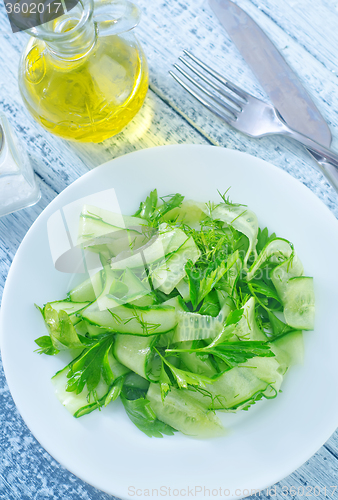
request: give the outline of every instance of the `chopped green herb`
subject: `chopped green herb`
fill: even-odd
[[[65,300],[48,303],[40,310],[49,334],[35,339],[40,354],[57,355],[61,351],[67,351],[73,360],[52,378],[58,398],[74,417],[81,417],[97,409],[101,409],[120,398],[128,416],[138,429],[150,437],[172,435],[176,429],[193,436],[219,435],[222,426],[215,413],[218,409],[233,412],[247,410],[263,398],[270,399],[276,397],[288,368],[302,359],[302,329],[312,329],[314,316],[313,278],[303,276],[303,267],[291,243],[259,227],[256,215],[245,205],[231,202],[227,191],[220,195],[221,203],[186,201],[180,193],[160,197],[154,188],[132,216],[124,216],[86,205],[80,218],[79,241],[90,242],[90,249],[98,254],[103,267],[98,273],[70,291]],[[107,239],[107,227],[110,231],[114,230]]]

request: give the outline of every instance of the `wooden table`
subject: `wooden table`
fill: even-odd
[[[42,192],[42,200],[35,206],[7,216],[0,219],[0,294],[16,250],[33,221],[56,195],[85,172],[110,159],[138,149],[177,143],[211,144],[241,150],[264,159],[285,170],[305,184],[338,216],[338,196],[325,180],[303,148],[281,138],[273,137],[254,140],[244,136],[231,129],[186,95],[168,75],[168,70],[184,49],[188,49],[256,95],[264,97],[264,93],[240,55],[211,12],[205,0],[137,0],[143,12],[142,22],[138,28],[138,37],[142,42],[150,65],[150,88],[143,108],[126,129],[117,136],[98,145],[69,143],[47,133],[34,122],[25,109],[18,91],[17,72],[19,58],[27,38],[25,34],[10,35],[2,1],[0,7],[0,110],[6,113],[18,135],[30,154]],[[338,150],[338,59],[338,3],[333,0],[236,0],[261,26],[297,73],[330,126],[333,137],[332,147]],[[10,394],[0,364],[0,498],[7,500],[31,500],[60,499],[103,500],[111,497],[82,482],[53,460],[41,447],[30,433],[17,411]],[[338,498],[338,489],[334,492],[333,486],[338,486],[338,434],[336,433],[312,458],[270,492],[272,498]],[[259,498],[270,498],[265,491]]]

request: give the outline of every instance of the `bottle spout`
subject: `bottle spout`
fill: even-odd
[[[96,37],[95,25],[93,21],[94,4],[93,0],[79,0],[74,8],[57,18],[25,31],[30,35],[44,41],[51,52],[57,57],[64,59],[77,59],[88,53],[95,43]]]
[[[76,59],[84,56],[94,46],[97,36],[104,36],[115,35],[132,30],[140,22],[140,10],[136,5],[127,0],[79,0],[75,7],[63,15],[53,20],[32,28],[25,31],[30,35],[42,40],[46,43],[51,52],[57,57],[64,59]]]
[[[117,0],[113,1],[105,0],[99,0],[94,2],[94,21],[101,36],[115,35],[123,33],[131,30],[137,26],[140,20],[141,14],[139,8],[131,2],[127,0]]]

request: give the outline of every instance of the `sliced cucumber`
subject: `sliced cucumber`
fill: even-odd
[[[252,296],[246,303],[243,308],[244,310],[242,317],[236,326],[233,333],[236,336],[241,340],[258,341],[267,341],[268,339],[266,335],[259,328],[256,321],[255,314],[255,300]]]
[[[210,339],[214,339],[221,334],[225,321],[228,315],[233,308],[233,303],[229,296],[224,302],[224,304],[217,316],[204,315],[197,313],[193,313],[182,310],[177,312],[177,318],[178,322],[173,340],[173,342],[189,341]]]
[[[188,312],[178,312],[177,314],[178,322],[173,340],[174,342],[189,341],[215,338],[221,331],[223,326],[223,317],[219,316],[215,317]]]
[[[159,233],[152,238],[147,244],[139,248],[134,252],[123,252],[116,258],[111,260],[111,265],[112,269],[139,268],[145,268],[158,261],[165,258],[169,254],[176,251],[188,238],[184,232],[180,228],[171,229],[165,224],[161,224],[159,228]]]
[[[222,221],[233,227],[233,228],[242,233],[249,239],[249,247],[244,258],[244,268],[246,269],[248,259],[252,252],[257,256],[255,248],[257,240],[258,230],[258,221],[256,215],[245,206],[243,205],[239,205],[220,203],[212,210],[210,215],[213,219],[217,219]]]
[[[313,277],[298,277],[296,278],[292,278],[287,282],[284,301],[284,315],[286,323],[296,329],[303,330],[314,330],[315,310],[315,299],[313,283]]]
[[[115,383],[129,371],[129,369],[120,364],[113,356],[110,349],[108,356],[108,362],[114,379],[113,383],[108,385],[103,375],[102,374],[98,385],[96,388],[96,400],[90,402],[89,392],[86,385],[81,393],[69,392],[66,389],[69,378],[68,375],[75,360],[70,363],[63,369],[56,373],[52,379],[56,395],[60,401],[73,416],[78,417],[88,413],[103,405],[107,396],[113,385]]]
[[[135,252],[149,241],[149,237],[145,234],[141,234],[134,231],[129,230],[124,236],[120,238],[116,238],[116,233],[113,233],[113,237],[111,243],[109,240],[106,244],[106,247],[109,251],[112,256],[116,257],[122,252],[130,251]]]
[[[241,369],[245,370],[252,370],[257,378],[267,383],[272,387],[278,392],[282,383],[283,379],[278,361],[275,357],[255,357],[248,360],[240,366]]]
[[[148,236],[144,234],[141,234],[135,231],[120,229],[120,230],[89,240],[83,243],[83,246],[90,251],[100,254],[101,262],[103,259],[107,262],[116,257],[122,252],[131,252],[135,253],[135,251],[146,244],[149,240]]]
[[[180,281],[176,286],[176,288],[185,302],[189,302],[190,300],[190,291],[189,284],[186,278],[184,278],[180,280]]]
[[[315,300],[313,282],[313,278],[302,276],[303,272],[303,266],[298,256],[294,253],[289,259],[274,269],[271,274],[271,278],[284,307],[284,315],[286,323],[296,329],[303,330],[311,330],[314,328],[315,308]]]
[[[158,343],[158,336],[147,337],[143,337],[132,335],[117,334],[115,339],[114,348],[114,355],[118,361],[129,368],[134,372],[150,381],[156,381],[159,379],[160,371],[160,365],[158,370],[154,370],[154,354],[153,347]]]
[[[72,302],[85,302],[87,301],[91,302],[95,300],[102,292],[103,286],[103,282],[102,271],[100,271],[94,275],[83,282],[71,290],[68,294],[69,297]]]
[[[284,302],[285,298],[286,286],[289,279],[296,277],[300,277],[303,273],[303,266],[296,252],[294,252],[289,259],[273,269],[271,273],[271,278],[274,285],[280,298]]]
[[[99,309],[103,309],[105,307],[101,303],[104,298],[108,296],[112,298],[113,300],[115,296],[119,304],[125,304],[129,303],[144,307],[142,306],[152,305],[155,301],[155,299],[148,282],[142,282],[129,268],[125,269],[121,276],[121,271],[110,269],[109,267],[105,267],[104,271],[104,278],[105,284],[101,294],[97,299],[97,305]]]
[[[207,353],[203,354],[192,353],[184,352],[180,353],[180,357],[186,367],[193,373],[201,374],[210,377],[214,376],[217,372],[214,365],[211,361],[210,357]],[[201,347],[201,343],[197,342],[185,341],[187,342],[181,342],[176,348],[183,349],[190,349],[194,348]]]
[[[88,334],[88,330],[86,321],[82,320],[81,318],[77,318],[78,321],[75,323],[74,321],[73,323],[75,330],[78,335],[86,336]]]
[[[75,315],[70,316],[61,308],[59,311],[55,310],[48,302],[42,311],[43,317],[54,349],[60,351],[70,349],[79,349],[83,350],[84,347],[83,342],[79,337],[73,323],[76,323],[78,319]]]
[[[289,333],[274,341],[270,344],[271,348],[275,355],[275,358],[278,362],[280,364],[282,373],[284,374],[290,366],[298,364],[303,364],[304,356],[304,346],[303,335],[302,331],[294,331]]]
[[[106,328],[93,324],[90,323],[84,320],[83,320],[86,324],[87,329],[88,333],[89,336],[94,338],[99,336],[108,331]]]
[[[293,252],[292,245],[286,240],[281,238],[277,238],[266,244],[266,245],[260,253],[258,257],[253,264],[247,274],[246,280],[249,281],[253,278],[259,268],[263,266],[266,262],[279,263],[284,262],[289,259]]]
[[[170,221],[183,221],[187,224],[192,225],[200,222],[205,217],[205,213],[207,210],[206,204],[202,202],[198,202],[191,200],[184,200],[179,207],[175,208],[166,213],[163,220]],[[200,228],[200,224],[196,227]]]
[[[179,295],[176,296],[161,303],[162,306],[171,306],[175,308],[176,313],[180,312],[184,312],[187,311],[187,308],[184,302]]]
[[[176,286],[186,274],[185,269],[185,265],[190,259],[194,264],[200,256],[200,252],[192,237],[189,237],[180,248],[170,255],[168,259],[157,267],[151,269],[150,276],[151,277],[154,289],[159,289],[168,295]]]
[[[103,280],[104,284],[103,287],[102,292],[98,298],[105,296],[111,293],[112,289],[112,286],[114,289],[114,285],[118,282],[120,277],[121,277],[121,273],[119,271],[113,270],[109,266],[105,266],[103,270],[102,271]]]
[[[91,252],[99,254],[99,258],[103,267],[107,266],[115,255],[111,250],[108,244],[96,244],[94,245],[88,246],[87,245],[86,250],[92,251]]]
[[[139,226],[143,227],[145,223],[144,219],[132,216],[127,216],[117,213],[112,212],[101,208],[90,205],[84,205],[81,215],[82,218],[92,218],[102,222],[116,227],[123,228],[127,228],[131,227],[135,230]],[[140,233],[143,229],[139,229]]]
[[[54,386],[54,390],[57,397],[62,404],[74,416],[79,416],[79,413],[86,414],[96,409],[99,405],[94,402],[88,402],[88,391],[86,387],[83,390],[79,395],[74,392],[67,392],[66,388],[68,380],[67,374],[68,375],[70,367],[68,365],[62,370],[56,373],[52,379],[52,382]],[[98,400],[103,402],[109,391],[109,387],[103,379],[101,379],[96,389]]]
[[[84,310],[82,317],[89,322],[115,332],[133,334],[145,336],[154,335],[172,330],[177,325],[176,313],[175,308],[171,306],[156,305],[143,308],[137,307],[129,307],[107,297],[102,297],[99,304],[99,309],[97,301]]]
[[[127,286],[128,290],[127,295],[123,299],[127,303],[132,303],[142,307],[154,304],[155,299],[150,286],[148,280],[142,281],[137,277],[133,271],[128,268],[126,268],[122,276],[120,281]]]
[[[70,316],[74,315],[87,307],[90,303],[89,301],[87,302],[74,302],[67,300],[63,300],[65,301],[57,301],[51,302],[45,305],[50,305],[54,310],[58,312],[62,310],[64,311]]]
[[[224,373],[221,377],[217,379],[213,385],[207,386],[207,390],[211,392],[212,399],[206,396],[203,398],[207,398],[208,406],[215,409],[230,409],[252,398],[252,396],[260,391],[266,390],[268,384],[255,376],[255,370],[244,370],[238,367],[236,367]]]
[[[279,371],[279,363],[273,358],[261,358],[255,357],[240,366],[232,368],[216,379],[212,385],[207,385],[204,397],[194,393],[195,398],[199,399],[204,406],[215,409],[223,409],[230,410],[239,406],[253,398],[256,394],[261,393],[270,396],[270,385],[274,388],[273,393],[279,390],[280,385],[282,381],[282,377]],[[206,395],[208,391],[210,396]]]
[[[225,432],[223,427],[217,416],[212,412],[208,411],[202,404],[191,396],[187,390],[179,390],[172,387],[170,391],[162,402],[160,385],[151,383],[147,395],[152,408],[158,419],[187,435],[202,438],[207,438],[219,436]]]
[[[137,374],[131,371],[131,372],[127,374],[124,383],[124,387],[128,389],[127,393],[129,390],[146,392],[148,390],[149,386],[149,381]]]
[[[104,222],[99,219],[86,216],[82,216],[80,219],[79,233],[78,240],[78,244],[85,244],[89,241],[94,242],[95,239],[116,232],[120,232],[124,229],[118,226],[113,226]]]
[[[106,254],[115,256],[121,251],[145,244],[147,239],[143,233],[144,220],[139,218],[125,216],[92,206],[86,205],[82,211],[79,229],[78,244],[82,244],[89,249],[98,253],[104,252]]]
[[[154,305],[158,302],[157,301],[155,294],[152,292],[148,294],[135,299],[130,301],[129,303],[130,305],[134,305],[138,307],[146,307]]]

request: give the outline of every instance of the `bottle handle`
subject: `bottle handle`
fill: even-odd
[[[93,15],[94,22],[101,36],[115,35],[132,30],[132,29],[138,25],[141,15],[139,8],[134,4],[127,0],[96,0],[94,3],[94,17]]]

